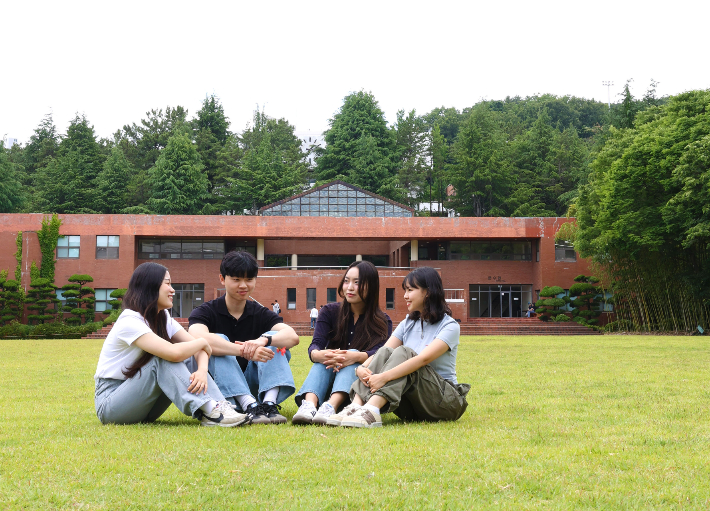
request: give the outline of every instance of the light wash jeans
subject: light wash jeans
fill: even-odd
[[[183,414],[194,417],[200,407],[211,400],[218,401],[225,399],[215,382],[209,376],[207,393],[194,394],[187,391],[190,381],[190,372],[183,362],[174,363],[154,356],[138,373],[128,380],[97,378],[95,389],[95,405],[97,416],[102,423],[128,424],[152,422],[159,418],[173,402]]]
[[[323,363],[314,363],[307,377],[295,398],[296,403],[299,407],[307,393],[314,393],[318,398],[319,405],[322,405],[329,398],[332,393],[341,392],[348,394],[353,383],[357,378],[355,373],[357,368],[362,364],[357,363],[343,368],[336,372],[332,369],[328,369]],[[359,351],[357,350],[348,350],[351,351]]]
[[[295,392],[295,382],[289,364],[291,353],[287,350],[285,356],[276,352],[276,348],[270,345],[269,349],[274,350],[274,357],[266,362],[259,362],[249,361],[246,369],[243,373],[235,356],[212,356],[209,360],[208,370],[222,394],[233,404],[240,406],[234,397],[249,394],[255,397],[262,404],[265,393],[272,388],[279,387],[279,391],[276,403],[281,403]],[[193,357],[184,361],[189,370],[194,372],[197,365]],[[229,340],[225,335],[217,334],[225,339]]]

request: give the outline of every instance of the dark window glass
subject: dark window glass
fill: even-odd
[[[309,310],[315,307],[316,305],[316,289],[314,288],[307,288],[307,297],[306,295],[307,302],[306,306]]]
[[[576,262],[576,254],[574,248],[572,244],[566,241],[555,242],[555,262]]]
[[[395,289],[393,288],[386,288],[386,309],[394,309],[395,307],[395,302],[394,304],[395,296]]]
[[[296,308],[296,288],[287,288],[287,309],[291,310],[295,310]]]
[[[332,303],[337,301],[337,289],[335,288],[327,288],[327,303]]]

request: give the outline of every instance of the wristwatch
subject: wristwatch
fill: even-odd
[[[267,339],[267,342],[265,346],[266,347],[270,346],[272,343],[272,336],[270,335],[263,335],[261,336]]]

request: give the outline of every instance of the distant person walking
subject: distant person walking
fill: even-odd
[[[277,300],[276,299],[272,305],[273,312],[279,315],[280,315],[281,312],[280,305],[279,305]]]
[[[314,330],[316,323],[318,315],[318,309],[314,306],[310,311],[310,317],[311,323],[310,328]]]

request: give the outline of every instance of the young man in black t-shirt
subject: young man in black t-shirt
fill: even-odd
[[[189,334],[207,339],[212,349],[212,355],[209,360],[209,371],[220,390],[226,398],[249,416],[248,423],[286,423],[286,418],[278,413],[278,405],[295,392],[295,384],[289,365],[290,351],[283,355],[276,352],[280,348],[290,349],[300,341],[294,330],[283,322],[282,318],[268,309],[248,299],[256,284],[258,265],[253,256],[247,252],[229,252],[224,257],[220,266],[220,281],[226,290],[225,296],[210,301],[193,310],[189,318]]]

